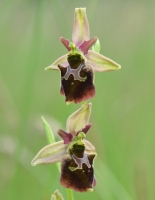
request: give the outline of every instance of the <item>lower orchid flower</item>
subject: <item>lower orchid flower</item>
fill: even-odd
[[[85,104],[68,118],[66,126],[66,131],[58,130],[58,133],[62,138],[64,140],[50,144],[41,149],[32,161],[32,165],[35,166],[41,164],[51,164],[61,162],[61,173],[60,182],[64,187],[72,189],[79,192],[85,192],[89,190],[93,191],[93,188],[96,184],[96,180],[94,174],[93,161],[97,154],[96,153],[95,148],[89,141],[85,140],[86,134],[90,127],[89,121],[91,110],[91,103]]]
[[[49,69],[60,70],[61,74],[61,84],[60,93],[66,97],[66,103],[68,104],[72,102],[77,103],[81,103],[79,102],[85,101],[95,96],[94,75],[94,71],[101,72],[112,71],[120,69],[120,65],[108,58],[90,49],[94,45],[97,40],[97,36],[90,39],[90,34],[88,21],[86,13],[86,8],[75,8],[74,22],[72,36],[72,42],[62,37],[60,39],[63,44],[69,52],[56,60],[53,64],[46,68],[47,71]]]

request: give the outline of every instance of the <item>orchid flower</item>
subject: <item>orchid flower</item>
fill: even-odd
[[[54,163],[61,162],[61,173],[60,182],[64,187],[72,189],[79,192],[85,192],[89,190],[93,191],[93,188],[96,184],[96,180],[94,176],[93,160],[96,156],[95,148],[89,141],[85,140],[86,134],[90,127],[89,120],[91,112],[91,103],[87,104],[83,104],[82,107],[72,114],[67,120],[66,131],[58,130],[58,134],[62,137],[63,140],[58,142],[53,143],[42,148],[32,161],[32,165],[35,166],[41,164],[50,164]]]
[[[86,8],[75,8],[74,22],[72,36],[72,42],[62,37],[60,39],[63,44],[69,52],[59,58],[45,70],[60,70],[61,74],[61,84],[60,93],[66,97],[66,103],[68,104],[72,102],[77,103],[81,103],[79,102],[85,101],[95,96],[94,75],[94,71],[101,72],[112,71],[120,69],[121,67],[120,65],[108,58],[90,49],[94,45],[97,40],[97,36],[90,39],[90,34],[88,21],[86,13]]]

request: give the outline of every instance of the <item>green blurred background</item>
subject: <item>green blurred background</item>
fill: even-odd
[[[0,1],[0,199],[5,200],[32,200],[49,200],[52,193],[58,188],[66,200],[67,198],[66,190],[59,184],[59,174],[55,165],[46,165],[33,167],[29,164],[35,155],[47,142],[41,120],[42,115],[46,118],[55,133],[60,128],[65,129],[66,120],[69,115],[79,108],[79,104],[66,106],[64,102],[64,97],[59,94],[60,80],[60,74],[56,71],[45,72],[44,68],[48,66],[59,57],[67,52],[59,40],[60,36],[71,39],[74,11],[75,7],[86,7],[91,33],[91,37],[96,36],[100,39],[102,54],[121,64],[122,69],[116,72],[100,73],[95,73],[96,96],[91,101],[93,105],[91,119],[92,126],[87,138],[95,145],[98,156],[95,162],[95,174],[98,181],[93,193],[89,192],[80,194],[74,192],[75,199],[104,200],[155,200],[155,132],[154,109],[155,99],[154,80],[155,68],[154,64],[155,42],[155,1],[95,0],[80,0],[76,1],[66,0],[12,0]]]

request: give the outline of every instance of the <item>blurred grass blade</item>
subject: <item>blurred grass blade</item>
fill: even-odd
[[[41,117],[45,132],[46,132],[46,136],[49,144],[54,143],[55,142],[55,138],[52,130],[50,126],[47,122],[43,116]],[[57,162],[56,164],[59,172],[60,172],[60,167],[61,169],[60,165],[60,162]]]
[[[54,143],[55,142],[55,138],[51,128],[49,124],[47,122],[43,116],[41,117],[45,132],[46,132],[46,136],[49,143]]]
[[[97,165],[96,170],[97,168],[95,175],[96,173],[99,187],[95,188],[99,191],[98,192],[102,198],[103,200],[105,196],[102,191],[103,191],[103,185],[106,189],[110,191],[105,191],[108,193],[106,194],[111,196],[110,199],[114,198],[114,197],[119,200],[133,200],[129,193],[128,193],[126,189],[113,173],[108,167],[102,160],[98,159],[98,162],[95,164]],[[102,173],[102,177],[101,175]]]

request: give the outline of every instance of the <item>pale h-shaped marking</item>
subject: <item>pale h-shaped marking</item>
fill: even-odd
[[[88,158],[86,154],[85,153],[83,158],[79,158],[77,157],[73,154],[72,153],[72,157],[75,162],[78,166],[76,167],[70,167],[69,165],[69,169],[72,171],[74,171],[78,169],[82,169],[82,164],[85,163],[89,169],[90,167],[91,169],[91,166],[89,162]]]
[[[87,77],[85,76],[86,77],[81,77],[80,75],[80,71],[81,71],[84,65],[85,64],[80,64],[78,68],[76,69],[71,69],[70,65],[67,66],[67,70],[66,74],[61,78],[67,80],[68,80],[69,76],[72,74],[74,76],[74,80],[85,81]]]

